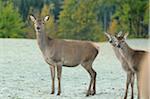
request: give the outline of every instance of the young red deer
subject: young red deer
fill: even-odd
[[[125,92],[124,99],[127,99],[128,94],[128,90],[130,83],[131,85],[131,99],[135,98],[134,97],[134,92],[133,88],[134,82],[134,72],[131,70],[129,65],[128,64],[128,63],[124,58],[119,51],[119,50],[116,46],[116,44],[117,38],[114,36],[108,33],[105,33],[105,34],[108,38],[109,39],[109,43],[111,44],[117,58],[120,62],[122,66],[122,67],[125,71],[127,73],[126,88]],[[120,37],[119,36],[121,32],[116,36]]]
[[[36,33],[38,44],[45,60],[50,66],[52,83],[52,90],[51,94],[54,94],[54,89],[55,91],[54,85],[55,71],[55,67],[57,68],[58,86],[58,91],[57,95],[60,95],[61,91],[61,78],[62,66],[73,67],[74,67],[80,64],[83,66],[90,75],[91,79],[88,90],[86,96],[93,95],[96,93],[96,73],[94,69],[92,68],[92,64],[96,57],[98,53],[98,45],[97,45],[94,43],[87,41],[79,41],[75,40],[69,41],[58,39],[53,39],[47,36],[47,35],[44,30],[44,23],[49,20],[49,16],[47,16],[43,19],[37,19],[33,16],[31,14],[30,18],[33,22]]]
[[[123,58],[124,56],[124,60],[126,60],[126,62],[127,62],[130,69],[135,75],[136,73],[137,79],[138,95],[138,99],[145,99],[141,96],[140,92],[141,94],[140,83],[140,78],[141,80],[140,76],[141,72],[141,68],[142,68],[144,67],[148,69],[148,66],[144,66],[140,64],[144,61],[147,62],[148,62],[148,57],[144,57],[146,56],[150,53],[149,52],[140,50],[136,50],[129,47],[125,40],[126,40],[126,39],[128,35],[128,33],[125,34],[118,37],[116,37],[117,41],[116,43],[116,47],[118,48],[120,53]],[[148,65],[147,63],[146,65]],[[134,78],[133,79],[134,81]]]

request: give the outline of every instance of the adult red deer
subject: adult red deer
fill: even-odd
[[[57,68],[58,87],[58,91],[57,95],[60,95],[61,91],[61,78],[62,66],[72,67],[79,66],[77,65],[81,64],[81,66],[85,68],[85,69],[90,75],[91,79],[88,90],[86,94],[86,96],[93,95],[96,93],[96,73],[94,69],[92,67],[93,62],[95,59],[98,53],[98,45],[89,41],[82,41],[74,40],[68,41],[60,39],[55,39],[48,37],[46,33],[45,32],[44,26],[45,22],[49,20],[49,16],[47,16],[43,19],[37,19],[33,16],[31,14],[30,19],[33,21],[35,30],[36,31],[37,41],[40,49],[46,62],[50,65],[51,74],[52,84],[52,90],[51,94],[54,94],[55,89],[54,85],[55,75],[55,68]]]

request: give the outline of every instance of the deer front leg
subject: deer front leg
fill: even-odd
[[[131,77],[132,75],[131,80],[131,99],[134,99],[134,83],[135,77],[133,72],[132,74]]]
[[[129,83],[130,85],[131,79],[131,75],[132,77],[131,72],[128,72],[127,75],[126,87],[124,99],[127,99],[128,93]]]
[[[137,73],[137,84],[138,94],[138,98],[136,99],[140,99],[141,95],[140,97],[140,75],[141,74]]]
[[[61,91],[61,76],[62,70],[62,66],[57,66],[57,72],[58,84],[58,91],[57,95],[60,95]]]
[[[51,94],[54,94],[55,86],[55,81],[54,83],[55,77],[55,66],[50,66],[51,76],[51,81],[52,79],[51,83],[52,81],[51,90]]]

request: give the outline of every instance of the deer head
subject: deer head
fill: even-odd
[[[37,19],[32,15],[30,15],[30,18],[33,23],[34,23],[34,27],[36,32],[39,32],[44,30],[44,23],[49,20],[49,16],[46,16],[42,19]]]
[[[124,46],[126,42],[125,41],[129,33],[124,33],[123,36],[121,32],[121,35],[119,32],[118,34],[120,35],[116,35],[115,38],[117,39],[116,42],[116,47],[120,48],[124,48],[122,47]]]
[[[107,32],[103,33],[106,35],[109,40],[109,43],[113,46],[115,47],[116,45],[116,41],[117,41],[116,37],[112,35],[109,33],[105,33]]]

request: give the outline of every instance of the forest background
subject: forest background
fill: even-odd
[[[129,32],[130,34],[129,38],[148,38],[149,36],[148,30],[149,24],[149,10],[150,4],[148,0],[0,0],[0,38],[35,38],[35,34],[32,22],[29,19],[29,15],[31,14],[37,17],[41,16],[42,17],[48,15],[50,16],[50,20],[46,23],[46,30],[49,35],[50,36],[54,38],[71,39],[85,40],[98,41],[103,41],[106,39],[104,35],[105,30],[106,31],[111,33],[114,34],[120,31]]]

